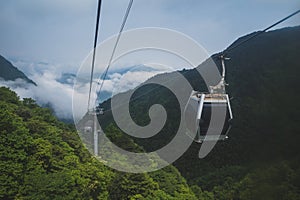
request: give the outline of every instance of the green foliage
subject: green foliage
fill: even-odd
[[[186,182],[182,177],[176,168],[172,166],[168,166],[158,171],[152,172],[149,174],[154,180],[158,182],[159,186],[160,189],[164,191],[168,194],[170,194],[175,197],[178,193],[183,195],[185,194],[193,196]]]
[[[8,88],[4,87],[2,87],[0,95],[0,100],[3,101],[14,104],[18,104],[19,100],[19,98],[16,94],[16,93],[12,91]]]
[[[49,109],[39,107],[34,100],[30,99],[19,100],[15,93],[6,88],[2,87],[0,90],[0,153],[0,199],[118,199],[195,199],[194,195],[188,187],[185,181],[174,167],[168,167],[168,169],[155,172],[155,174],[139,174],[119,173],[107,168],[95,158],[91,157],[82,144],[74,128],[60,122],[54,117]],[[142,152],[144,150],[131,139],[127,137],[118,129],[112,125],[107,127],[108,137],[117,144],[132,151]],[[158,177],[165,177],[161,179]]]
[[[123,199],[137,199],[145,197],[152,196],[154,191],[159,189],[158,188],[158,184],[151,179],[147,174],[138,174],[122,173],[118,173],[113,182],[110,188],[109,193],[110,198],[114,200]]]
[[[26,99],[20,102],[15,93],[5,88],[0,88],[0,106],[1,110],[0,115],[0,149],[1,153],[0,172],[0,199],[12,199],[16,198],[23,199],[87,199],[108,198],[107,188],[110,182],[113,172],[107,169],[100,163],[91,157],[83,147],[78,137],[75,132],[71,132],[70,128],[60,122],[54,117],[48,109],[41,108],[35,104],[34,100]]]

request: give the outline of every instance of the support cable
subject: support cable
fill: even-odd
[[[252,35],[252,36],[237,44],[231,47],[230,47],[221,53],[223,54],[228,53],[228,52],[233,50],[234,49],[235,49],[240,46],[252,39],[264,33],[270,29],[285,21],[295,15],[299,13],[300,11],[300,10],[297,11],[280,20],[268,27],[261,31],[257,32],[257,33]]]
[[[101,10],[102,0],[98,0],[97,16],[96,21],[96,25],[95,34],[93,50],[92,65],[91,73],[90,78],[89,97],[88,95],[88,105],[87,110],[89,111],[91,96],[92,85],[93,79],[94,70],[95,66],[95,62],[96,48],[98,37],[98,33],[100,18]]]
[[[114,46],[111,56],[109,60],[108,66],[106,68],[103,75],[100,80],[102,79],[102,81],[98,92],[100,96],[100,94],[104,84],[105,79],[107,75],[108,71],[111,66],[112,61],[116,50],[121,36],[127,20],[133,3],[133,0],[130,0],[125,14],[123,18],[123,21],[117,37],[117,39]]]

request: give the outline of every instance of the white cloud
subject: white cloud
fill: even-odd
[[[27,69],[27,76],[31,79],[38,85],[36,86],[28,83],[21,79],[18,79],[14,81],[8,81],[0,80],[0,86],[5,86],[10,88],[16,92],[21,98],[32,98],[36,100],[38,104],[42,106],[45,105],[50,104],[57,116],[62,119],[71,119],[73,116],[72,100],[74,91],[74,96],[76,98],[76,114],[80,116],[86,113],[89,87],[89,80],[77,80],[77,88],[73,91],[73,85],[69,82],[75,81],[67,77],[66,78],[65,82],[58,81],[61,77],[64,71],[53,65],[46,65],[49,67],[45,69],[44,64],[26,63],[28,64],[23,63],[24,66],[32,66]],[[109,75],[107,80],[105,80],[103,87],[103,91],[115,94],[129,90],[134,88],[156,74],[166,72],[166,68],[153,64],[152,65],[153,71],[149,71],[149,67],[146,71],[128,71],[124,73],[114,73]],[[96,84],[96,80],[95,78],[92,91],[97,91],[98,84]],[[95,102],[96,97],[96,93],[93,93],[91,102]],[[135,67],[131,69],[137,70]]]
[[[130,90],[135,88],[150,78],[158,74],[168,72],[174,71],[175,69],[169,67],[161,64],[151,63],[143,65],[135,65],[132,67],[128,67],[126,72],[114,72],[108,75],[108,77],[104,82],[103,86],[102,91],[109,92],[113,95]],[[94,81],[98,83],[98,87],[103,80],[96,80]],[[95,90],[99,91],[99,87]]]
[[[112,79],[104,83],[104,90],[108,91],[112,91],[114,95],[115,94],[127,91],[136,87],[148,79],[159,73],[162,73],[162,71],[154,71],[150,72],[146,71],[139,71],[131,72],[129,71],[122,75],[117,73],[111,75]]]
[[[68,119],[72,118],[72,111],[71,102],[73,90],[72,86],[65,84],[60,83],[55,80],[59,77],[57,75],[48,71],[46,71],[41,74],[37,73],[30,77],[30,78],[36,82],[37,86],[27,83],[23,79],[18,79],[14,81],[0,81],[0,85],[8,87],[15,91],[21,98],[32,98],[36,100],[39,105],[43,105],[50,104],[53,109],[55,113],[59,118]]]

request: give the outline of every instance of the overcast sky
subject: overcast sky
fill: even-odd
[[[10,0],[0,2],[0,54],[10,59],[21,60],[32,62],[47,62],[78,67],[91,50],[93,41],[97,0]],[[205,47],[208,52],[212,54],[222,50],[239,37],[254,31],[262,29],[278,20],[299,9],[299,0],[250,0],[246,1],[238,0],[180,0],[135,0],[125,30],[143,27],[162,27],[176,30],[188,35]],[[123,16],[127,6],[128,0],[103,0],[100,34],[100,42],[118,32]],[[275,28],[299,25],[299,15]]]

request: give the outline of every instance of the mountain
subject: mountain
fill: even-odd
[[[300,107],[297,103],[300,99],[300,91],[298,87],[300,70],[297,62],[297,58],[300,52],[300,26],[271,31],[263,34],[228,54],[231,60],[227,61],[227,81],[229,85],[226,90],[233,98],[231,102],[235,118],[234,125],[229,135],[230,139],[225,142],[220,142],[204,160],[198,160],[192,157],[199,151],[198,145],[193,145],[182,158],[174,164],[192,184],[204,185],[204,189],[213,190],[216,185],[224,192],[229,190],[237,195],[239,188],[226,188],[226,184],[232,184],[244,181],[244,187],[248,187],[245,193],[255,199],[296,199],[296,197],[286,197],[291,193],[299,198],[299,192],[295,192],[299,185],[299,170],[300,160],[299,153],[300,129],[299,124],[300,120],[299,113]],[[233,45],[253,36],[249,34],[237,40]],[[219,54],[214,54],[216,64],[220,62],[216,58]],[[290,179],[288,172],[294,173],[294,177]],[[250,184],[258,185],[251,189]]]
[[[231,59],[226,61],[227,73],[226,80],[229,85],[226,90],[232,98],[232,107],[235,119],[227,141],[219,142],[208,156],[203,159],[198,159],[199,144],[194,143],[174,165],[188,181],[195,194],[199,191],[206,191],[211,197],[206,199],[300,199],[300,150],[299,146],[300,136],[300,120],[299,113],[300,107],[298,103],[300,99],[299,78],[300,71],[298,60],[300,53],[300,26],[285,28],[264,33],[227,54]],[[165,145],[173,138],[178,126],[180,116],[177,102],[173,95],[166,88],[153,85],[145,85],[133,94],[130,106],[131,115],[137,124],[144,125],[149,124],[148,110],[151,105],[160,104],[164,106],[169,116],[165,126],[158,134],[147,140],[131,138],[148,151],[152,151]],[[205,84],[195,70],[180,71],[192,85],[195,90],[206,91]],[[110,99],[101,105],[108,112],[98,118],[104,127],[113,122],[110,111]],[[174,72],[153,77],[167,80],[173,80]],[[252,33],[236,40],[230,47],[250,37],[256,33]],[[211,55],[215,63],[220,67],[219,54]],[[202,67],[209,64],[208,60],[197,67]]]
[[[12,63],[7,60],[2,56],[0,54],[0,78],[4,79],[6,81],[14,81],[17,79],[21,79],[28,83],[35,85],[37,84],[34,82],[26,76],[23,72],[19,70],[14,66],[13,67]]]

